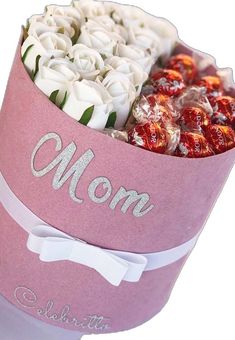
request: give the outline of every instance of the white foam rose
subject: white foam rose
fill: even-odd
[[[83,12],[86,18],[91,18],[104,15],[106,14],[106,10],[104,5],[103,2],[99,1],[87,0],[76,0],[74,1],[73,2],[73,6]]]
[[[48,24],[53,24],[54,23],[57,27],[61,27],[63,29],[69,34],[70,38],[77,40],[79,32],[80,29],[84,22],[84,16],[81,10],[78,9],[71,6],[59,6],[51,5],[46,7],[46,10],[45,19]]]
[[[104,27],[105,29],[113,31],[115,25],[116,25],[112,18],[111,17],[107,15],[102,15],[104,16],[99,16],[92,18],[92,21],[94,21],[98,24]]]
[[[65,105],[63,109],[67,114],[78,121],[82,118],[85,111],[92,108],[93,110],[91,118],[86,126],[99,130],[103,130],[105,128],[109,115],[113,110],[112,98],[108,92],[102,84],[93,81],[87,80],[82,80],[74,83],[71,91],[68,97]]]
[[[146,14],[144,11],[137,7],[128,5],[122,5],[107,1],[109,2],[104,2],[104,7],[105,5],[106,10],[112,18],[117,24],[120,24],[126,27],[134,26],[138,26],[142,27],[144,22],[146,22]]]
[[[46,12],[42,15],[34,15],[28,20],[29,24],[29,34],[35,36],[35,27],[37,31],[44,25],[46,31],[62,32],[67,35],[71,38],[77,39],[79,30],[81,26],[84,22],[84,18],[83,14],[79,10],[74,8],[70,6],[58,6],[52,5],[46,7]]]
[[[28,36],[24,42],[21,49],[21,53],[23,58],[24,63],[30,74],[35,71],[37,56],[45,56],[49,58],[52,57],[61,57],[61,58],[65,57],[72,46],[72,43],[70,38],[63,34],[52,32],[46,32],[41,34],[37,37],[32,36]]]
[[[129,32],[129,36],[128,43],[142,48],[148,51],[150,51],[151,55],[156,59],[162,54],[162,47],[161,40],[159,37],[153,30],[145,28],[137,27],[130,27],[128,31]]]
[[[153,57],[147,51],[140,47],[133,45],[117,44],[116,48],[115,49],[115,55],[122,57],[125,57],[135,61],[141,66],[146,73],[149,73],[155,61]]]
[[[177,30],[170,22],[165,19],[161,18],[157,18],[151,15],[149,15],[149,17],[147,21],[147,24],[151,30],[152,30],[159,36],[161,40],[162,50],[162,54],[169,56],[171,53],[175,45],[179,39],[178,35]]]
[[[117,117],[115,125],[115,128],[118,129],[122,128],[124,126],[129,114],[132,105],[137,95],[135,88],[133,84],[130,80],[125,74],[115,71],[111,71],[107,73],[107,74],[102,83],[112,98],[114,112],[116,112]]]
[[[124,26],[117,24],[113,27],[113,32],[115,32],[120,36],[122,37],[125,43],[129,40],[128,39],[129,36],[127,28],[124,27]]]
[[[124,42],[124,39],[117,34],[118,33],[111,32],[107,30],[102,26],[98,24],[94,21],[91,19],[83,26],[82,26],[80,35],[78,39],[77,43],[83,44],[98,51],[101,54],[107,57],[113,55],[115,46],[116,46],[118,42]]]
[[[114,33],[114,38],[116,35],[116,40],[118,41],[123,40],[123,42],[126,42],[128,38],[128,33],[127,28],[126,28],[122,25],[115,23],[115,22],[109,15],[105,15],[103,16],[99,16],[92,18],[92,22],[96,22],[95,23],[100,25],[105,29],[109,31]]]
[[[56,104],[59,105],[62,103],[67,91],[67,95],[68,94],[72,85],[75,81],[79,80],[80,76],[77,71],[76,67],[69,59],[61,58],[57,58],[49,59],[46,57],[42,57],[39,62],[39,70],[35,78],[35,83],[41,91],[49,97],[50,97],[53,92],[58,91],[56,98]]]
[[[32,17],[30,21],[30,24],[28,30],[28,35],[33,36],[36,38],[38,38],[41,34],[51,32],[58,33],[59,29],[56,25],[50,25],[50,26],[42,20],[42,16],[34,16],[34,18]]]
[[[82,78],[90,80],[95,80],[96,78],[104,67],[104,62],[101,56],[97,51],[86,46],[82,44],[77,44],[73,46],[69,52],[69,57],[74,60],[73,61],[76,66],[78,71],[80,74]]]
[[[133,84],[137,89],[137,93],[139,94],[143,84],[148,78],[148,75],[139,64],[135,62],[135,61],[128,58],[123,57],[113,56],[114,57],[107,58],[105,61],[106,68],[115,70],[126,75]]]

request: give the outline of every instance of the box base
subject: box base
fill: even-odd
[[[71,331],[56,327],[52,326],[34,318],[30,316],[19,310],[0,295],[0,326],[1,340],[49,340],[53,339],[60,340],[80,340],[82,337],[84,335],[75,331]]]

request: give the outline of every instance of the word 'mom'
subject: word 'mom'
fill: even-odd
[[[55,133],[49,133],[44,135],[37,144],[33,151],[31,159],[31,169],[34,176],[39,177],[45,176],[46,174],[55,169],[55,174],[53,178],[52,185],[53,189],[58,190],[70,179],[69,188],[69,194],[72,200],[79,204],[83,203],[84,200],[77,195],[77,187],[82,176],[95,158],[94,152],[90,149],[84,152],[74,163],[69,169],[68,167],[69,163],[73,160],[77,149],[75,142],[71,142],[68,146],[62,149],[62,141],[60,136]],[[140,194],[134,190],[126,190],[122,185],[117,192],[113,194],[113,188],[110,180],[106,177],[96,177],[88,186],[88,197],[95,203],[102,204],[111,198],[111,202],[109,204],[109,208],[114,210],[120,201],[122,201],[121,209],[122,213],[126,213],[131,206],[132,208],[132,212],[135,217],[141,217],[145,215],[153,209],[154,205],[150,205],[146,207],[150,199],[149,194],[145,193]],[[51,162],[41,169],[35,169],[35,159],[40,148],[46,143],[52,140],[56,142],[55,151],[59,153],[53,158]],[[105,192],[102,196],[97,196],[97,190],[102,188]]]

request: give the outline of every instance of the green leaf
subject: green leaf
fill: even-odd
[[[27,21],[27,26],[25,27],[26,26],[22,26],[23,34],[23,41],[24,41],[28,38],[28,34],[29,24]]]
[[[65,95],[60,105],[60,108],[62,111],[65,105],[67,100],[68,92],[66,91]]]
[[[164,62],[162,57],[159,57],[157,61],[158,66],[162,68],[164,67]]]
[[[39,62],[41,57],[39,54],[36,59],[35,66],[35,70],[32,77],[33,77],[33,81],[34,80],[39,70]]]
[[[34,45],[33,44],[29,46],[28,47],[24,53],[22,57],[22,62],[24,63],[30,50],[31,50]]]
[[[73,23],[71,26],[74,30],[74,32],[75,32],[73,37],[71,38],[72,42],[73,46],[74,45],[77,43],[80,33],[80,29],[76,26],[77,25]]]
[[[54,90],[56,91],[52,92],[49,98],[52,103],[56,104],[56,100],[59,92],[59,90]]]
[[[65,32],[65,31],[64,27],[60,27],[57,32],[57,33],[64,34]]]
[[[85,110],[80,120],[79,119],[79,123],[84,124],[82,125],[87,125],[89,122],[91,118],[94,111],[94,105],[90,107]]]
[[[112,112],[109,116],[108,120],[106,124],[105,128],[114,128],[116,121],[117,117],[117,113],[116,112]]]
[[[103,60],[107,59],[107,56],[104,54],[100,53],[101,56]]]

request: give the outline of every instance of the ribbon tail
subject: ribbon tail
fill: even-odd
[[[76,262],[86,266],[95,270],[111,284],[118,287],[123,280],[127,273],[129,268],[127,261],[124,260],[110,253],[109,252],[98,247],[82,243],[76,241],[76,244],[74,244],[74,247],[70,256],[70,261]]]

